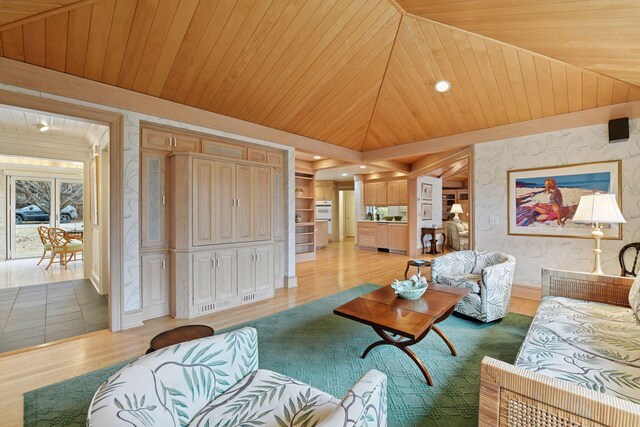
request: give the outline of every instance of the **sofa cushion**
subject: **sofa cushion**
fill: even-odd
[[[638,274],[634,281],[629,294],[629,300],[630,306],[634,311],[636,316],[640,321],[640,274]]]
[[[471,274],[465,274],[467,275],[454,276],[450,277],[440,276],[439,279],[440,283],[461,288],[467,288],[473,293],[480,294],[480,288],[479,283],[481,279],[481,275]]]
[[[260,369],[247,376],[224,393],[202,408],[189,423],[190,426],[203,426],[207,425],[216,426],[258,426],[306,425],[311,426],[327,417],[340,405],[340,401],[330,395],[301,382],[269,370]]]
[[[544,297],[541,303],[518,356],[515,364],[521,367],[634,402],[640,404],[640,324],[632,309],[606,304],[560,297]]]

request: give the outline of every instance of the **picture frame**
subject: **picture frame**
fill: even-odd
[[[432,204],[430,203],[422,203],[421,206],[421,220],[432,220]]]
[[[432,200],[433,194],[433,189],[432,184],[424,183],[422,183],[421,190],[421,200],[430,201]]]
[[[573,222],[572,218],[581,196],[598,193],[611,193],[616,194],[619,207],[622,208],[622,161],[609,161],[548,167],[513,170],[507,172],[508,214],[508,235],[572,238],[591,238],[592,224]],[[604,239],[617,240],[622,239],[622,224],[603,224]]]

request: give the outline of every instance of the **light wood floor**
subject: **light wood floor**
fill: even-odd
[[[166,317],[145,322],[145,326],[117,333],[100,331],[69,341],[41,347],[19,353],[0,356],[0,413],[2,417],[1,425],[16,426],[22,425],[23,413],[23,393],[50,384],[142,355],[147,348],[149,340],[158,332],[187,323],[197,323],[208,324],[217,330],[274,313],[324,297],[367,282],[385,284],[403,276],[407,256],[354,249],[354,243],[331,244],[325,249],[319,251],[316,260],[297,264],[298,288],[277,290],[275,298],[187,321]],[[533,316],[539,301],[512,296],[511,311]],[[432,256],[422,256],[428,259]]]

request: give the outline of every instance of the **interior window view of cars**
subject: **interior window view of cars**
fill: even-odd
[[[37,205],[32,204],[16,210],[16,224],[21,224],[28,221],[44,221],[48,222],[50,220],[49,213],[44,211]],[[61,223],[68,223],[72,220],[78,218],[78,210],[73,206],[69,205],[60,211],[59,217]]]

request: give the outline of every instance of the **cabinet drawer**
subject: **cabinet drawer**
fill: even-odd
[[[248,148],[248,160],[258,162],[267,162],[267,154],[266,150]]]
[[[375,248],[377,247],[376,243],[376,239],[375,235],[371,234],[360,234],[358,237],[358,244],[360,247]]]

